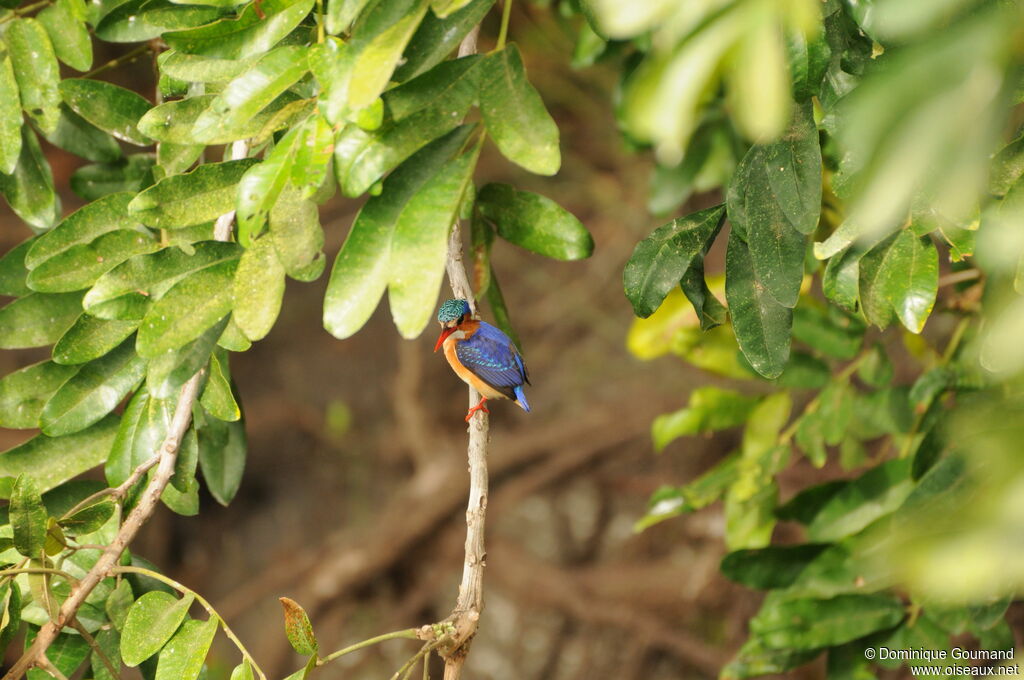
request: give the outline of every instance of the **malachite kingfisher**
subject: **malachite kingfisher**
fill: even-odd
[[[441,304],[437,317],[442,330],[434,348],[435,352],[443,347],[446,358],[457,375],[481,394],[481,401],[468,411],[465,419],[467,423],[477,411],[489,412],[486,406],[487,399],[511,399],[527,413],[531,410],[523,389],[524,384],[529,384],[527,368],[514,343],[505,333],[496,327],[473,317],[468,301],[461,299],[450,299]]]

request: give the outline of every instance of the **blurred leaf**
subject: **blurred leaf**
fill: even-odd
[[[799,31],[786,33],[786,48],[793,87],[793,97],[798,102],[808,99],[818,94],[833,52],[823,34],[809,39]]]
[[[61,97],[58,87],[60,82],[59,65],[53,47],[42,23],[33,18],[20,17],[12,21],[3,34],[17,83],[22,108],[43,133],[52,133],[57,127]]]
[[[128,339],[116,349],[102,357],[86,364],[73,376],[64,383],[45,405],[41,418],[41,426],[44,433],[50,436],[66,435],[79,431],[95,423],[113,410],[129,391],[140,382],[145,373],[145,362],[135,352],[134,343]]]
[[[913,415],[909,400],[909,389],[904,386],[882,389],[866,394],[859,394],[854,401],[854,410],[851,431],[856,432],[861,439],[868,440],[887,434],[907,432],[911,425]]]
[[[13,211],[32,228],[37,231],[48,229],[60,218],[60,201],[54,190],[52,171],[42,151],[35,135],[27,125],[22,125],[21,130],[21,148],[16,167],[12,175],[0,174],[0,191]]]
[[[101,236],[91,243],[76,245],[41,263],[30,272],[27,281],[29,287],[38,292],[49,293],[69,292],[90,287],[100,276],[132,256],[154,252],[161,246],[148,231],[143,229],[122,229]]]
[[[315,0],[263,0],[260,7],[249,4],[242,10],[237,18],[226,18],[196,28],[165,33],[162,38],[173,49],[183,53],[224,60],[238,60],[264,53],[288,35],[309,13]]]
[[[934,245],[928,237],[916,237],[911,230],[904,229],[885,240],[861,258],[860,269],[860,290],[865,313],[869,320],[883,328],[887,326],[894,312],[906,328],[914,333],[920,333],[936,299],[938,276],[938,255]]]
[[[5,49],[0,56],[0,173],[8,175],[13,174],[21,152],[22,139],[21,134],[22,120],[18,86],[9,53]]]
[[[747,245],[734,234],[730,234],[726,258],[726,296],[737,340],[744,355],[754,369],[768,379],[779,377],[788,361],[790,347],[790,332],[792,324],[792,311],[775,301],[755,275],[750,250]]]
[[[256,57],[249,57],[242,59],[216,58],[184,53],[170,48],[157,56],[157,64],[162,75],[186,82],[207,83],[224,83],[239,75],[254,62]],[[193,96],[185,100],[207,97],[211,100],[215,95]]]
[[[68,535],[75,536],[91,533],[100,529],[114,513],[116,506],[113,501],[106,499],[86,506],[59,522]]]
[[[102,320],[83,313],[74,324],[62,335],[53,348],[53,359],[57,364],[72,365],[82,364],[103,356],[119,345],[134,332],[139,324],[135,321]]]
[[[25,258],[25,264],[30,269],[34,269],[47,260],[76,246],[90,243],[102,235],[121,229],[133,229],[142,226],[137,222],[132,221],[126,207],[133,196],[128,193],[120,193],[107,196],[85,206],[65,218],[52,230],[41,236],[35,241]]]
[[[652,434],[655,450],[660,452],[670,443],[680,437],[712,432],[737,426],[744,423],[759,399],[733,391],[710,386],[704,386],[691,391],[688,407],[675,412],[659,415],[652,424]]]
[[[530,192],[518,190],[507,184],[492,183],[484,186],[478,191],[476,205],[481,215],[495,224],[499,236],[526,249],[555,259],[574,260],[589,257],[593,250],[593,238],[577,218],[549,198]]]
[[[554,175],[561,165],[558,129],[537,92],[527,79],[518,47],[513,44],[488,56],[481,69],[480,111],[489,135],[505,157],[529,171],[542,175]]]
[[[26,286],[27,270],[25,263],[25,257],[38,237],[31,237],[6,252],[0,259],[0,295],[14,297],[21,297],[33,292]]]
[[[299,193],[292,189],[287,189],[272,208],[269,216],[270,228],[269,238],[286,273],[294,279],[307,282],[317,279],[323,272],[326,262],[323,252],[324,234],[320,221],[320,213],[314,201],[301,198]]]
[[[218,346],[233,352],[242,352],[246,351],[252,346],[252,342],[245,336],[233,321],[229,318],[228,324],[224,332],[218,340]]]
[[[76,170],[71,177],[71,187],[75,194],[88,201],[92,201],[112,193],[121,192],[136,192],[153,182],[151,171],[156,160],[149,154],[134,154],[118,162],[107,164],[86,165]]]
[[[255,680],[254,674],[251,665],[247,659],[233,669],[229,680]],[[335,0],[337,3],[339,0]]]
[[[0,456],[0,476],[13,477],[23,474],[31,474],[40,490],[44,492],[102,463],[106,458],[117,429],[118,417],[111,415],[89,428],[71,435],[62,437],[50,437],[41,434],[18,446],[3,452]]]
[[[45,27],[58,59],[77,71],[88,71],[91,67],[93,59],[92,41],[85,23],[84,3],[79,3],[83,11],[79,12],[75,3],[71,0],[58,0],[55,4],[48,6],[37,15],[38,21]]]
[[[137,128],[138,121],[150,108],[150,103],[134,92],[106,82],[88,79],[63,79],[60,84],[60,93],[65,103],[80,116],[95,126],[126,142],[140,146],[149,146],[153,141],[140,133]]]
[[[227,354],[220,351],[215,351],[210,360],[209,375],[204,389],[201,396],[200,403],[211,415],[220,420],[231,422],[236,421],[242,416],[239,406],[234,398],[228,372],[228,359]]]
[[[193,96],[180,100],[167,102],[151,109],[139,121],[139,129],[157,141],[191,146],[197,143],[192,131],[196,122],[216,99],[215,94]],[[288,125],[294,116],[302,115],[313,103],[309,100],[304,100],[287,90],[255,114],[229,129],[219,127],[207,131],[209,144],[222,144],[242,139],[251,138],[260,143],[271,133]]]
[[[733,483],[738,475],[737,466],[738,456],[731,455],[718,463],[708,471],[691,483],[680,487],[663,487],[652,495],[646,515],[635,523],[633,531],[640,531],[670,518],[705,507],[718,500]]]
[[[238,183],[247,169],[255,163],[253,158],[219,163],[202,164],[191,172],[166,178],[137,195],[129,204],[129,210],[135,218],[152,227],[175,229],[199,224],[214,219],[234,209]]]
[[[208,363],[217,341],[227,324],[225,317],[205,331],[194,340],[175,350],[163,353],[150,360],[148,364],[146,384],[148,392],[156,399],[168,399],[177,398],[178,394],[185,383]]]
[[[39,417],[46,402],[53,393],[76,372],[77,368],[59,365],[51,361],[43,361],[15,371],[0,379],[0,426],[15,429],[30,429],[39,427]]]
[[[510,316],[496,275],[492,269],[489,276],[490,284],[488,287],[486,296],[496,325],[511,338],[518,349],[522,350],[522,343],[511,323]]]
[[[850,483],[846,480],[835,480],[809,487],[803,490],[786,503],[777,508],[776,515],[780,520],[793,520],[808,526],[821,510],[838,492]]]
[[[580,26],[572,56],[571,64],[574,69],[586,68],[593,65],[605,52],[608,44],[606,40],[596,33],[588,21],[584,21]]]
[[[853,321],[847,317],[833,313],[809,302],[795,307],[793,314],[793,337],[822,354],[840,359],[852,359],[859,352],[863,339],[864,328],[862,323]]]
[[[778,488],[774,481],[761,487],[752,496],[745,496],[741,499],[734,498],[730,488],[725,497],[726,545],[730,551],[745,548],[760,548],[769,544],[775,523],[773,511],[777,504]]]
[[[351,109],[357,110],[369,105],[384,91],[402,57],[402,53],[428,8],[428,0],[379,0],[360,15],[351,43],[355,55],[348,91],[348,103]]]
[[[278,598],[284,608],[285,626],[285,632],[290,644],[297,653],[304,656],[316,655],[319,646],[307,613],[298,603],[287,597]]]
[[[207,621],[187,620],[164,647],[160,652],[155,680],[196,680],[204,669],[204,663],[219,626],[219,620],[212,614]]]
[[[893,379],[893,366],[884,347],[880,343],[876,343],[858,367],[857,376],[868,385],[877,388],[886,387]]]
[[[228,260],[199,270],[178,281],[167,293],[150,307],[140,326],[136,346],[139,355],[151,360],[164,352],[176,349],[194,340],[232,311],[234,298],[233,291],[233,278],[238,264],[238,260]]]
[[[227,423],[217,420],[208,420],[207,425],[199,430],[199,460],[202,473],[211,494],[218,502],[225,506],[230,503],[239,488],[244,470],[247,444],[243,419]]]
[[[426,14],[410,40],[403,54],[403,61],[394,72],[393,79],[399,82],[407,81],[429,70],[441,62],[455,50],[467,33],[480,22],[494,4],[495,0],[471,0],[458,10],[442,18],[437,14],[431,12]],[[334,0],[334,5],[360,4],[358,0],[354,1]],[[339,32],[330,29],[330,14],[328,14],[328,27],[331,34]]]
[[[82,293],[76,292],[51,294],[43,293],[34,293],[18,299],[0,308],[0,349],[14,349],[47,346],[57,341],[82,313]]]
[[[668,292],[682,279],[696,258],[702,258],[719,232],[725,215],[724,205],[719,205],[675,220],[657,229],[637,245],[625,267],[623,276],[626,295],[630,301],[637,316],[645,318],[651,315],[661,304]]]
[[[395,224],[391,242],[390,265],[391,272],[388,284],[388,299],[393,318],[401,335],[408,339],[417,337],[432,319],[436,300],[444,277],[449,234],[467,190],[471,185],[479,150],[479,145],[472,150],[447,162],[408,200]]]
[[[726,555],[722,561],[720,569],[725,576],[731,580],[751,588],[766,590],[785,588],[792,585],[809,563],[829,546],[823,544],[801,544],[803,545],[771,546],[760,549],[735,551]]]
[[[162,649],[175,633],[185,618],[195,598],[190,593],[179,598],[166,592],[154,591],[145,593],[136,600],[129,611],[122,630],[121,645],[121,654],[124,664],[129,667],[135,667]]]
[[[462,147],[472,129],[468,126],[459,129],[425,147],[386,179],[381,194],[370,198],[359,212],[334,264],[324,301],[324,326],[335,338],[344,339],[358,331],[370,317],[387,285],[390,274],[389,256],[391,239],[396,225],[409,201],[433,176],[444,163]]]
[[[831,376],[831,371],[829,366],[825,361],[800,351],[791,352],[790,358],[784,371],[774,382],[776,386],[800,389],[818,389],[824,387],[828,382]]]
[[[721,680],[740,680],[770,674],[783,673],[809,662],[820,654],[820,650],[796,650],[789,648],[775,649],[767,648],[760,637],[751,636],[741,648],[734,659],[722,669],[720,676]]]
[[[808,537],[814,541],[831,541],[856,533],[877,519],[891,512],[900,506],[914,488],[914,483],[909,474],[912,461],[907,458],[887,461],[871,469],[836,492],[821,508],[808,526]]]
[[[347,31],[363,9],[369,4],[370,0],[329,0],[327,5],[326,20],[327,33],[334,35]]]
[[[792,110],[791,87],[782,27],[771,10],[772,3],[747,6],[748,15],[743,34],[737,41],[729,60],[730,87],[728,93],[738,126],[747,136],[756,141],[774,139],[784,132]]]
[[[1019,134],[1016,138],[1000,150],[992,159],[989,186],[991,193],[1000,196],[1005,195],[1024,173],[1024,134]]]
[[[11,495],[9,510],[15,548],[21,555],[34,559],[39,559],[43,553],[47,532],[47,512],[40,495],[40,489],[32,477],[22,474],[17,478]]]
[[[52,144],[82,158],[99,162],[116,162],[123,156],[120,147],[113,137],[97,128],[78,115],[65,104],[61,103],[59,117],[56,128],[53,133],[46,135],[46,139]]]
[[[806,650],[842,644],[876,631],[892,627],[905,617],[904,604],[896,597],[884,595],[840,595],[830,599],[798,599],[790,600],[768,597],[759,612],[750,622],[751,633],[761,639],[767,647]]]
[[[259,340],[266,336],[272,328],[280,310],[285,288],[285,271],[269,238],[262,238],[243,253],[234,277],[234,298],[236,302],[233,313],[233,320],[251,341]]]
[[[96,27],[96,36],[107,42],[120,43],[140,42],[157,38],[167,31],[190,28],[212,22],[221,16],[221,11],[214,7],[205,7],[195,6],[201,3],[177,4],[164,0],[127,0],[108,13]]]

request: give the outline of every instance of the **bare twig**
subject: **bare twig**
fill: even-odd
[[[114,665],[110,659],[95,639],[79,621],[77,617],[72,619],[71,624],[78,632],[100,659],[111,675],[115,679],[120,677],[120,671]]]

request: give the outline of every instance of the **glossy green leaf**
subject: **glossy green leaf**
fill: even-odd
[[[223,19],[197,28],[166,33],[162,37],[171,48],[180,52],[225,60],[237,60],[265,53],[285,37],[308,15],[314,4],[314,0],[264,0],[260,6],[247,5],[236,18]]]
[[[141,42],[155,38],[168,31],[191,28],[209,23],[221,17],[221,12],[218,8],[193,4],[177,4],[164,0],[128,0],[117,7],[103,18],[96,28],[96,36],[107,42],[122,43]]]
[[[652,437],[656,451],[660,451],[677,438],[722,430],[744,424],[759,398],[711,386],[696,388],[691,392],[687,407],[676,412],[659,415],[652,424]]]
[[[771,546],[760,549],[735,551],[726,555],[721,564],[721,571],[729,579],[751,588],[762,590],[785,588],[791,585],[812,560],[829,546],[822,544],[801,544],[803,545]]]
[[[46,30],[37,19],[21,17],[11,22],[4,35],[19,91],[22,108],[43,133],[51,133],[57,126],[61,97],[58,87],[60,80],[58,61]]]
[[[101,276],[122,262],[136,255],[155,252],[161,245],[146,229],[122,229],[101,236],[91,243],[74,246],[43,262],[29,273],[27,281],[29,287],[38,292],[49,293],[68,292],[88,288]]]
[[[369,4],[370,0],[328,0],[325,20],[328,33],[335,35],[347,31],[351,25],[362,11]]]
[[[238,327],[253,341],[261,339],[268,334],[279,314],[284,292],[285,271],[270,240],[265,238],[258,241],[243,254],[235,274],[234,285],[234,295],[237,302],[234,309],[233,318]]]
[[[303,126],[304,134],[300,144],[296,147],[296,156],[291,168],[290,182],[300,193],[303,198],[310,198],[317,194],[327,175],[333,157],[334,135],[332,128],[324,117],[316,115],[309,118]]]
[[[856,533],[878,518],[891,512],[901,505],[913,489],[914,483],[909,474],[912,462],[909,457],[880,464],[838,491],[821,507],[808,527],[808,535],[812,541],[831,541]]]
[[[200,402],[204,409],[217,419],[229,422],[237,421],[242,415],[238,404],[234,397],[228,371],[228,355],[222,351],[216,351],[211,358],[207,382],[200,398]]]
[[[137,130],[137,122],[151,107],[150,103],[138,94],[126,89],[103,81],[88,79],[66,79],[60,82],[60,93],[65,103],[80,116],[95,126],[126,142],[140,146],[148,146],[153,142]]]
[[[761,638],[752,636],[746,641],[733,660],[722,669],[719,677],[723,680],[743,680],[768,674],[781,674],[808,663],[820,654],[820,650],[794,650],[790,648],[774,649],[766,647]]]
[[[99,319],[84,313],[61,337],[53,348],[53,359],[55,363],[69,366],[85,363],[101,357],[118,346],[135,331],[139,323],[134,320],[127,321]]]
[[[790,333],[792,322],[792,311],[777,302],[755,276],[749,247],[740,239],[731,233],[726,256],[726,296],[737,341],[746,359],[757,372],[767,378],[775,378],[781,374],[788,360],[790,348]]]
[[[518,190],[507,184],[492,183],[481,188],[477,195],[476,207],[483,216],[495,224],[498,235],[512,243],[542,255],[562,260],[574,260],[589,257],[593,250],[593,238],[577,218],[549,198],[530,192]]]
[[[150,307],[140,327],[136,346],[140,356],[152,359],[164,352],[176,349],[192,341],[231,312],[233,303],[233,277],[238,264],[237,260],[230,260],[198,271],[179,281],[161,298]]]
[[[198,437],[194,428],[190,428],[183,437],[171,482],[164,490],[161,500],[168,508],[179,515],[191,517],[199,514],[199,483],[196,477],[196,471],[198,464]]]
[[[256,161],[249,159],[203,164],[189,173],[166,178],[136,196],[128,205],[132,216],[150,226],[171,229],[186,227],[212,220],[234,209],[238,182],[244,173]]]
[[[703,256],[699,256],[693,260],[680,281],[680,287],[693,307],[698,317],[701,331],[707,331],[722,325],[727,322],[727,309],[709,288],[704,275],[704,267]]]
[[[324,305],[324,327],[339,340],[351,336],[363,326],[372,314],[388,283],[390,272],[389,259],[390,245],[395,226],[408,202],[451,156],[460,149],[471,131],[471,127],[465,126],[425,147],[386,179],[381,194],[370,198],[361,209],[335,261],[326,293]]]
[[[74,536],[92,533],[103,527],[113,514],[116,509],[116,504],[108,498],[86,506],[69,516],[60,520],[60,524],[68,535]]]
[[[110,135],[97,128],[78,115],[65,104],[60,104],[60,115],[55,131],[45,137],[50,143],[71,153],[91,161],[104,162],[116,162],[122,157],[121,147]]]
[[[183,173],[189,169],[199,159],[206,147],[202,144],[190,145],[185,145],[162,142],[157,145],[157,164],[162,175],[160,178]]]
[[[196,680],[202,671],[206,657],[219,626],[219,620],[212,615],[208,621],[187,620],[159,653],[155,680]]]
[[[28,270],[25,265],[25,256],[34,244],[38,236],[26,240],[11,249],[0,258],[0,295],[15,297],[21,297],[33,292],[27,286],[26,282]]]
[[[704,255],[719,232],[725,215],[725,205],[719,205],[677,219],[656,229],[651,235],[638,243],[624,269],[623,278],[625,292],[632,305],[636,315],[642,318],[650,316],[661,304],[668,292],[677,285],[695,259]]]
[[[489,56],[482,68],[480,99],[480,110],[489,135],[505,157],[529,171],[543,175],[554,175],[561,165],[558,129],[537,92],[528,81],[518,48],[514,43]]]
[[[396,221],[391,243],[388,292],[389,307],[400,334],[407,339],[418,337],[433,317],[436,299],[444,276],[448,237],[466,191],[471,185],[478,152],[470,151],[448,162],[410,198]]]
[[[122,579],[117,584],[107,598],[104,604],[105,611],[116,630],[122,631],[127,618],[128,613],[134,601],[131,585],[127,579]],[[118,655],[120,658],[120,650],[118,650]]]
[[[9,374],[0,379],[0,426],[15,429],[23,429],[38,428],[40,416],[45,403],[59,387],[77,372],[77,368],[59,365],[51,361],[43,361],[26,367]]]
[[[13,535],[14,546],[21,555],[38,560],[42,555],[46,539],[48,514],[41,498],[41,490],[33,477],[23,474],[18,477],[14,485],[10,500],[9,512]]]
[[[15,76],[11,59],[7,51],[3,50],[0,54],[0,173],[9,175],[13,173],[18,161],[21,151],[22,139],[21,135],[22,119],[17,81]]]
[[[435,12],[427,13],[416,30],[405,49],[403,63],[394,71],[394,79],[400,82],[409,80],[429,70],[441,62],[455,50],[468,32],[480,22],[494,4],[495,0],[472,0],[459,9],[441,19]]]
[[[43,432],[49,436],[59,436],[77,432],[100,420],[117,406],[127,393],[139,383],[145,374],[145,363],[135,352],[132,340],[127,340],[116,349],[100,358],[86,364],[57,391],[46,404],[42,412],[41,425]]]
[[[127,209],[128,204],[132,197],[130,193],[120,193],[107,196],[83,207],[62,220],[55,228],[37,239],[25,258],[26,266],[32,270],[48,259],[65,252],[76,246],[89,244],[102,235],[122,229],[130,229],[141,227],[140,223],[132,221]]]
[[[349,112],[348,97],[348,89],[355,55],[351,45],[331,35],[324,42],[309,46],[308,54],[309,67],[319,86],[319,93],[317,105],[320,112],[333,125],[343,124]],[[328,3],[336,7],[338,2]]]
[[[428,9],[428,0],[379,0],[361,15],[353,33],[352,48],[355,54],[348,90],[348,105],[353,110],[359,110],[371,104],[385,89],[402,57],[405,47]]]
[[[128,403],[122,416],[103,469],[109,486],[116,487],[128,479],[133,469],[153,455],[156,449],[150,449],[147,456],[145,448],[160,435],[152,436],[146,431],[150,426],[157,423],[157,419],[151,417],[153,411],[148,394],[143,387],[137,391]],[[136,439],[141,443],[136,448]]]
[[[38,231],[48,229],[60,219],[60,201],[55,191],[51,168],[42,151],[36,136],[26,124],[21,129],[21,148],[16,168],[11,175],[0,174],[0,191],[13,211],[32,228]]]
[[[194,599],[191,594],[178,598],[168,593],[160,591],[153,591],[144,594],[136,600],[129,611],[122,631],[121,644],[121,655],[126,666],[135,667],[161,650],[180,627]]]
[[[927,237],[917,237],[910,229],[904,229],[885,240],[861,258],[860,267],[860,289],[864,311],[869,320],[883,328],[888,324],[894,312],[907,329],[914,333],[920,333],[935,303],[938,281],[938,254],[932,241]]]
[[[118,417],[111,415],[89,428],[71,435],[62,437],[51,437],[39,435],[20,445],[0,454],[0,477],[14,477],[23,474],[31,474],[41,491],[45,492],[103,462],[107,456],[118,426]]]
[[[85,23],[84,3],[76,3],[72,0],[58,0],[55,4],[49,6],[37,15],[37,19],[45,27],[58,59],[77,71],[87,71],[91,68],[93,59],[92,41]]]
[[[254,672],[248,660],[242,660],[244,661],[234,668],[230,676],[230,680],[255,680]]]
[[[842,595],[829,599],[802,599],[788,600],[781,598],[766,600],[761,610],[750,622],[751,632],[762,640],[769,647],[787,649],[814,649],[842,644],[876,631],[892,627],[901,621],[905,614],[903,603],[899,598],[887,595]]]
[[[441,18],[445,18],[458,11],[464,8],[472,0],[431,0],[430,6],[434,14]]]
[[[196,142],[208,143],[212,140],[235,135],[237,130],[246,128],[249,121],[257,114],[268,106],[307,73],[306,48],[292,45],[277,48],[264,55],[242,74],[228,83],[225,87],[211,102],[206,110],[195,121],[192,132]]]
[[[185,82],[208,83],[223,83],[229,81],[239,75],[255,61],[256,57],[250,57],[243,59],[216,58],[184,53],[172,49],[162,52],[157,59],[158,66],[162,74]],[[204,95],[211,98],[216,95]]]
[[[87,201],[92,201],[112,193],[123,192],[136,192],[152,183],[152,170],[155,160],[151,154],[134,154],[118,162],[107,164],[86,165],[78,169],[72,174],[70,184],[73,192]]]
[[[223,505],[228,505],[239,489],[244,470],[247,444],[243,420],[225,423],[218,420],[208,420],[207,425],[199,430],[199,455],[200,467],[208,489],[213,497]]]
[[[16,300],[0,309],[0,348],[11,349],[46,346],[55,343],[75,321],[82,312],[82,293],[62,293],[54,294],[34,293]]]
[[[227,319],[225,318],[205,331],[194,340],[175,350],[160,354],[149,361],[146,380],[147,390],[154,399],[169,399],[176,398],[182,387],[187,381],[207,364],[219,337],[227,324]]]

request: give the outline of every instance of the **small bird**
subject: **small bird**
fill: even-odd
[[[434,349],[435,352],[443,346],[445,356],[456,374],[465,382],[480,392],[482,397],[479,403],[468,411],[465,419],[467,423],[477,411],[490,412],[485,405],[488,399],[508,398],[512,400],[526,412],[531,410],[523,390],[523,384],[529,384],[527,369],[515,345],[507,335],[495,326],[473,318],[468,301],[461,299],[450,299],[441,304],[437,317],[442,329]]]

